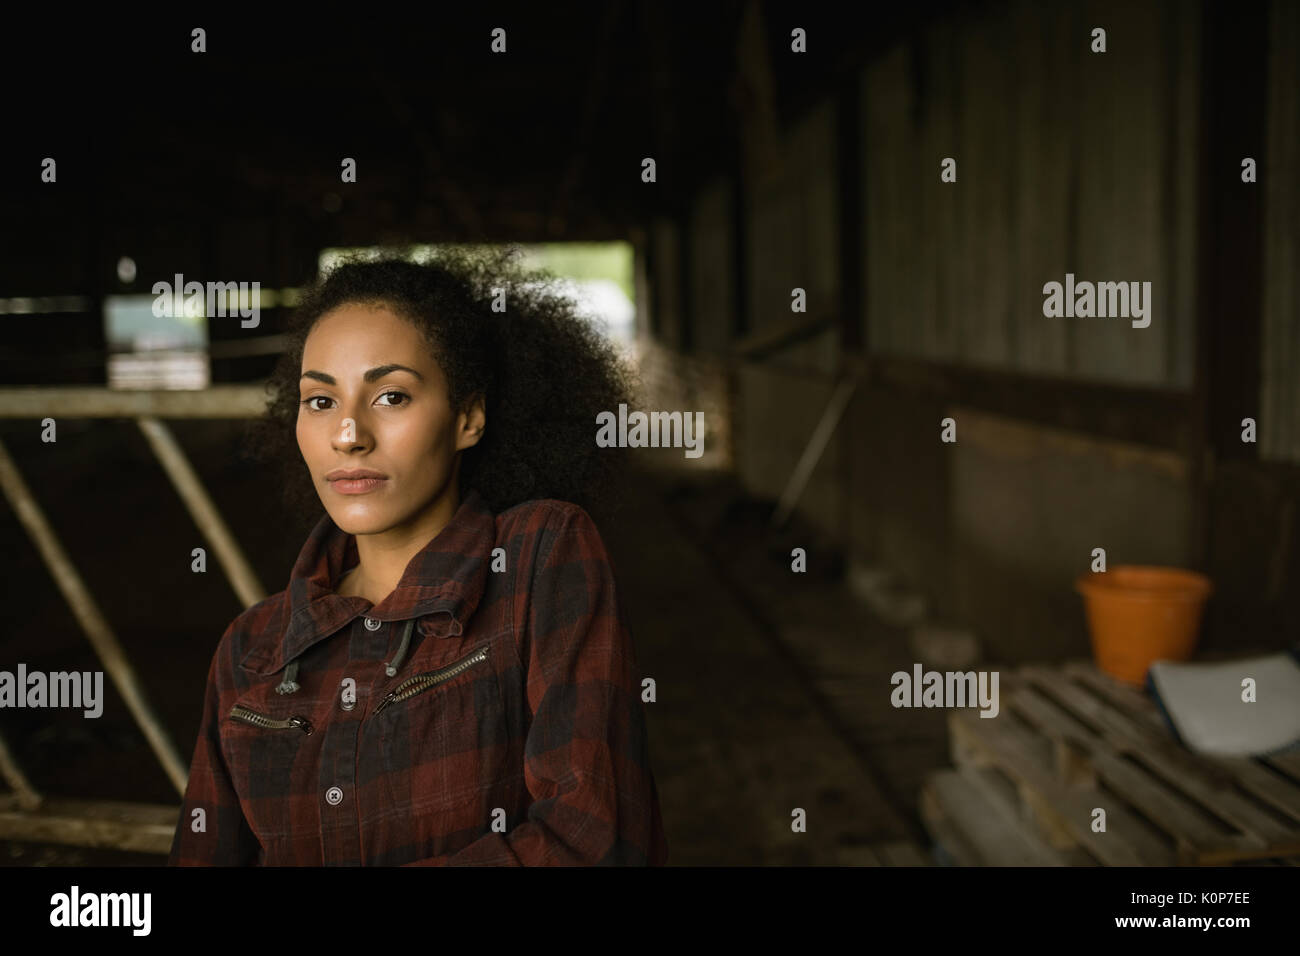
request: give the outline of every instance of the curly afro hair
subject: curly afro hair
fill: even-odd
[[[462,494],[476,488],[495,513],[532,498],[557,498],[594,511],[608,511],[613,503],[610,492],[625,463],[618,448],[599,448],[595,442],[596,415],[631,400],[635,375],[612,346],[555,286],[559,280],[549,272],[522,270],[517,247],[472,250],[445,246],[420,262],[392,250],[376,261],[353,255],[318,279],[304,294],[287,328],[287,346],[268,383],[268,415],[251,426],[248,448],[254,459],[282,463],[286,502],[301,521],[309,521],[323,511],[295,439],[304,341],[319,318],[344,304],[383,305],[421,330],[447,379],[452,407],[460,411],[476,396],[484,396],[487,426],[479,443],[462,452],[460,483]],[[504,311],[494,311],[493,303],[504,303]]]

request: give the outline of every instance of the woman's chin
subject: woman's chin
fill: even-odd
[[[357,535],[377,534],[387,530],[393,526],[392,516],[373,508],[362,506],[337,506],[327,509],[334,524],[346,534]]]

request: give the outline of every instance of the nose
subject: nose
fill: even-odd
[[[335,429],[331,439],[331,445],[337,452],[352,453],[368,450],[373,443],[366,418],[359,408],[349,405],[343,408],[343,416],[335,420]]]

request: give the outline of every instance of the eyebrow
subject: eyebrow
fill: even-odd
[[[423,375],[414,369],[398,364],[388,364],[381,366],[375,367],[365,372],[363,378],[365,382],[372,383],[394,371],[405,371],[415,376],[418,380],[424,381]],[[314,370],[308,370],[300,377],[315,379],[330,385],[338,384],[332,375]]]

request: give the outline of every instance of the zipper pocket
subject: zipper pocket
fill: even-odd
[[[388,694],[375,708],[374,714],[377,715],[391,703],[403,701],[459,674],[469,667],[487,659],[487,648],[483,647],[456,662],[434,671],[409,678]]]
[[[283,729],[298,728],[308,735],[312,734],[313,730],[311,722],[305,718],[295,715],[285,719],[277,719],[251,710],[240,705],[233,705],[230,715],[232,718],[266,729]]]

